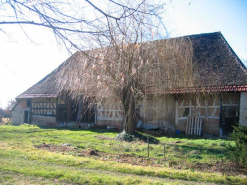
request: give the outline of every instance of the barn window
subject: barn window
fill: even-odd
[[[32,111],[31,110],[32,115],[37,115],[52,116],[56,116],[56,98],[35,98],[31,100],[31,109]]]
[[[182,117],[188,117],[189,115],[189,110],[190,112],[189,108],[185,108],[184,112]]]
[[[31,107],[31,99],[27,99],[27,107]]]

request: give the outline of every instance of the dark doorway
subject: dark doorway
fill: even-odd
[[[68,121],[75,122],[94,123],[95,121],[95,115],[94,106],[91,105],[88,101],[80,99],[81,100],[75,100],[71,99],[68,97],[61,103],[57,104],[57,120],[59,123],[63,123]]]
[[[64,105],[58,105],[57,116],[57,118],[58,122],[62,122],[62,123],[66,121],[67,121],[67,119],[66,106]]]
[[[78,106],[77,101],[69,99],[68,97],[65,101],[64,99],[64,104],[58,104],[57,107],[57,120],[59,123],[63,123],[69,121],[76,121],[78,112]]]
[[[69,108],[70,110],[70,116],[68,117],[70,117],[69,121],[76,121],[78,113],[78,102],[74,100],[73,101],[72,100]]]
[[[29,123],[29,111],[24,111],[24,123]]]
[[[95,114],[94,105],[92,105],[87,101],[82,101],[79,108],[79,112],[78,116],[80,117],[78,117],[80,122],[93,123],[95,122]]]
[[[221,127],[222,131],[222,135],[227,136],[233,132],[233,126],[234,126],[238,123],[239,119],[239,107],[237,106],[223,106],[222,109],[222,122]]]

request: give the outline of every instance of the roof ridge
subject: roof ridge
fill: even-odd
[[[217,32],[201,33],[189,35],[184,35],[176,37],[171,37],[166,39],[174,39],[178,38],[191,37],[197,37],[211,35],[222,35],[221,31],[217,31]]]

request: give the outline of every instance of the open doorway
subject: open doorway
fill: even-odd
[[[222,106],[222,122],[221,127],[222,131],[222,135],[227,136],[232,133],[234,128],[232,127],[237,125],[236,124],[239,122],[239,107],[237,106]]]
[[[29,123],[29,112],[30,111],[26,110],[24,112],[24,123]]]
[[[82,101],[84,102],[81,102],[79,110],[79,112],[78,116],[79,122],[86,123],[95,123],[95,109],[93,105],[89,105],[91,104],[87,101]]]
[[[57,120],[59,123],[70,122],[92,123],[95,123],[95,113],[94,106],[93,106],[87,101],[72,100],[69,98],[67,98],[67,99],[60,102],[61,101],[57,101],[59,102],[57,106]]]
[[[228,93],[224,93],[222,94],[221,105],[221,126],[220,124],[221,131],[221,135],[224,136],[228,136],[232,133],[234,128],[233,126],[236,126],[239,121],[239,107],[240,97],[240,93],[230,92]]]

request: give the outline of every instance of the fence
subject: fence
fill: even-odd
[[[163,164],[167,164],[170,168],[172,166],[179,169],[183,168],[198,169],[209,171],[218,171],[222,173],[236,172],[240,169],[238,165],[228,160],[227,155],[227,150],[225,146],[218,146],[213,149],[206,146],[188,146],[187,143],[183,143],[183,141],[177,141],[173,143],[163,143],[158,145],[160,145],[159,149],[160,153],[156,152],[158,151],[152,147],[152,146],[149,142],[149,137],[147,140],[147,158],[154,159],[158,160],[158,155],[163,157],[162,161]],[[222,145],[226,145],[223,142]],[[152,150],[156,150],[154,153]]]
[[[166,156],[169,155],[169,151],[174,151],[178,153],[181,153],[185,155],[189,155],[188,152],[189,151],[194,151],[195,154],[205,153],[209,153],[212,155],[214,155],[215,159],[223,157],[222,156],[222,154],[224,154],[226,150],[227,149],[220,149],[222,150],[216,149],[207,149],[204,147],[181,145],[182,142],[181,141],[177,141],[172,144],[170,143],[166,143],[160,144],[158,145],[163,145],[163,149],[164,161],[168,160]],[[150,155],[150,145],[149,138],[147,138],[147,156],[149,159]]]
[[[226,173],[237,172],[237,166],[230,162],[230,161],[227,157],[227,150],[225,147],[228,143],[224,141],[213,141],[190,139],[168,139],[166,143],[158,143],[153,137],[147,137],[130,142],[125,141],[121,142],[117,141],[113,138],[109,139],[110,138],[104,135],[93,135],[85,140],[79,141],[80,144],[73,145],[69,143],[55,144],[48,144],[41,141],[34,141],[33,145],[39,148],[60,152],[71,154],[78,156],[98,158],[104,161],[114,161],[136,165],[160,167],[171,167],[175,169],[184,169],[208,171]],[[145,143],[143,142],[145,138]]]

